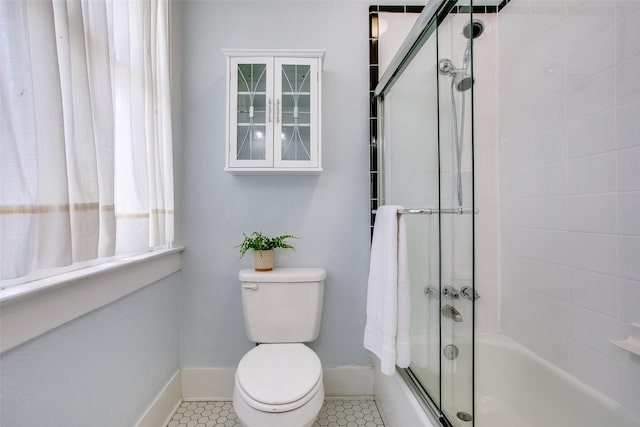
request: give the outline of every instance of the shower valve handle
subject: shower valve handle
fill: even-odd
[[[445,286],[442,291],[442,293],[443,297],[454,300],[455,299],[459,299],[460,296],[458,290],[451,286]]]

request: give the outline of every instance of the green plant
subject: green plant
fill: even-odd
[[[278,248],[293,249],[293,246],[284,240],[298,237],[287,234],[273,237],[269,237],[260,232],[255,232],[255,231],[248,236],[244,232],[243,234],[244,238],[241,244],[235,247],[239,247],[241,257],[250,249],[261,251],[264,250],[268,250]]]

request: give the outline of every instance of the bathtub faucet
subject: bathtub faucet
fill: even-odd
[[[463,319],[459,311],[454,307],[450,305],[444,305],[441,311],[444,316],[445,317],[453,319],[456,322],[461,322],[464,320]]]

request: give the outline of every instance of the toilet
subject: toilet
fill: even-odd
[[[324,402],[324,389],[321,363],[315,352],[302,343],[314,341],[319,334],[323,301],[323,291],[326,272],[320,268],[277,268],[267,272],[257,272],[251,268],[239,272],[245,326],[247,337],[258,345],[243,356],[236,371],[233,398],[234,409],[239,420],[245,427],[308,427],[313,424]]]

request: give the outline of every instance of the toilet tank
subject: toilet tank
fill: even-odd
[[[239,274],[240,279],[245,327],[248,338],[252,341],[258,343],[290,343],[309,342],[315,340],[319,334],[323,302],[323,290],[326,273],[324,269],[318,268],[276,268],[271,271],[265,272],[257,272],[252,269],[241,270]]]

